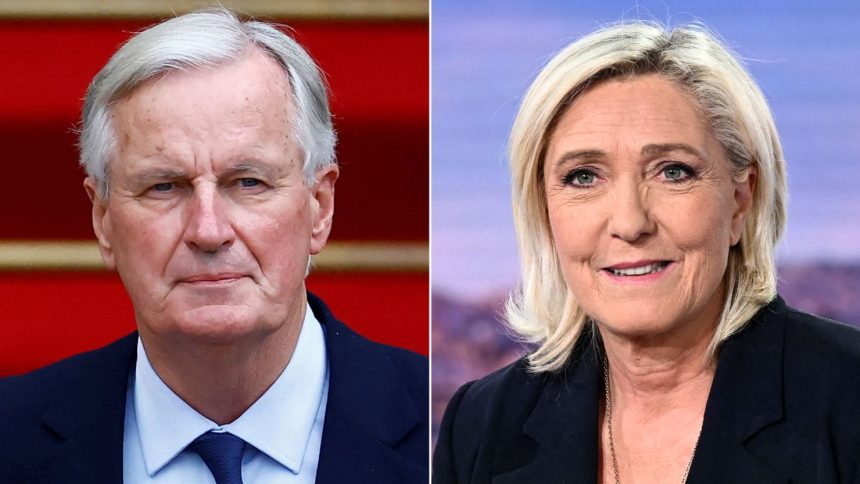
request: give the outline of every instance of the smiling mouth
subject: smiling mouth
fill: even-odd
[[[616,268],[610,267],[603,270],[605,270],[616,276],[631,277],[641,276],[658,273],[664,270],[670,263],[670,261],[661,261],[634,267]]]

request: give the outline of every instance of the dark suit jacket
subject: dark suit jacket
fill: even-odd
[[[122,482],[124,413],[128,379],[136,360],[137,334],[133,334],[99,350],[68,359],[30,374],[0,381],[0,483],[68,483],[97,484]],[[410,483],[427,482],[429,426],[428,419],[428,368],[426,359],[413,353],[371,342],[359,336],[333,317],[321,300],[309,294],[309,301],[315,316],[324,326],[329,367],[329,389],[317,478],[317,483]]]
[[[720,349],[713,385],[706,406],[702,432],[689,475],[688,483],[860,483],[860,331],[790,309],[778,298],[758,312],[745,329],[727,340]],[[523,359],[483,379],[463,386],[452,398],[444,416],[434,457],[433,483],[596,483],[598,459],[598,409],[603,393],[601,368],[590,338],[582,338],[566,368],[552,376],[530,374]]]

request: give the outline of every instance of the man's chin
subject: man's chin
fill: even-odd
[[[229,345],[263,338],[277,329],[272,323],[263,320],[263,315],[251,313],[248,306],[217,305],[199,307],[185,312],[171,324],[169,328],[163,328],[174,337],[192,340],[198,344],[219,345]]]

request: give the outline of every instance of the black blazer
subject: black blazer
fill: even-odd
[[[85,484],[122,483],[124,413],[128,379],[136,360],[136,334],[132,334],[102,349],[76,356],[27,375],[0,380],[0,483],[76,483]],[[371,342],[358,335],[334,318],[323,302],[309,293],[309,302],[316,317],[324,326],[329,368],[329,391],[317,475],[317,483],[410,483],[427,482],[429,426],[428,411],[428,368],[426,358],[407,351]]]
[[[778,298],[758,312],[744,330],[725,341],[720,350],[713,384],[706,406],[702,431],[687,483],[860,483],[860,330],[798,312]],[[480,380],[464,385],[451,399],[442,422],[433,463],[433,483],[596,483],[598,456],[598,408],[603,392],[601,368],[590,338],[582,338],[566,368],[551,376],[530,374],[523,359]]]

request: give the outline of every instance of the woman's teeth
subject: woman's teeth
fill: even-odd
[[[637,276],[660,272],[668,265],[668,262],[660,262],[649,264],[644,266],[619,269],[610,268],[609,271],[618,276]]]

